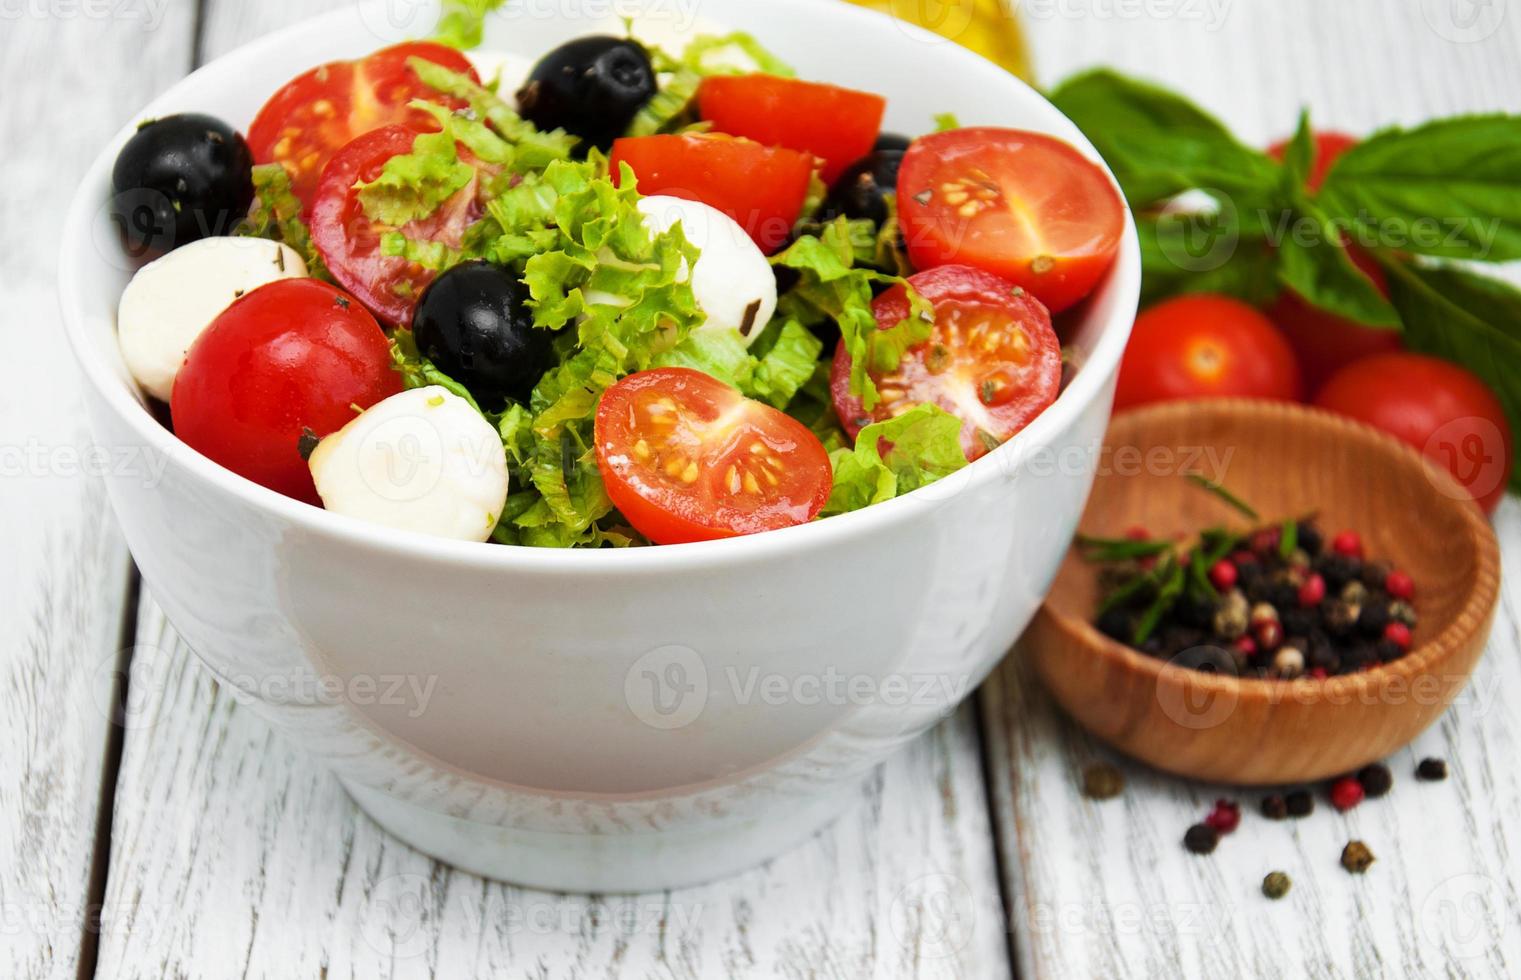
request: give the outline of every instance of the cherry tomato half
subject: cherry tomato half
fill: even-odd
[[[822,179],[831,186],[845,169],[871,151],[880,129],[887,102],[881,96],[826,84],[761,74],[712,77],[705,79],[697,92],[700,117],[713,123],[718,132],[744,137],[766,145],[784,147],[808,153],[822,161]]]
[[[1366,422],[1397,437],[1449,470],[1487,513],[1492,513],[1505,493],[1514,461],[1514,438],[1500,401],[1480,378],[1459,366],[1440,359],[1412,353],[1398,352],[1370,356],[1343,369],[1330,379],[1315,398],[1315,405]]]
[[[1269,318],[1280,328],[1298,357],[1308,392],[1316,392],[1329,377],[1348,364],[1374,354],[1398,350],[1404,347],[1400,331],[1366,326],[1316,308],[1289,290],[1285,290],[1268,311]],[[1359,142],[1355,137],[1335,132],[1320,132],[1315,135],[1315,160],[1306,184],[1312,192],[1319,189],[1331,167],[1340,156]],[[1351,259],[1383,295],[1388,295],[1386,278],[1378,263],[1366,252],[1349,243],[1348,248]],[[1287,147],[1287,140],[1269,147],[1268,154],[1281,161]]]
[[[320,437],[337,430],[354,417],[354,406],[363,409],[402,389],[399,376],[390,366],[389,343],[376,321],[359,303],[333,287],[313,279],[284,279],[259,287],[234,302],[196,339],[173,386],[171,409],[174,431],[185,443],[230,470],[279,493],[315,504],[319,503],[308,467],[297,446],[307,428]]]
[[[463,105],[427,87],[407,64],[410,57],[419,57],[480,81],[466,57],[456,50],[434,42],[410,42],[388,47],[356,61],[340,61],[319,66],[289,81],[264,104],[248,131],[248,141],[257,163],[281,162],[291,175],[292,190],[310,211],[321,173],[331,156],[358,136],[387,125],[401,124],[420,131],[437,131],[437,122],[426,113],[408,108],[410,100],[423,98],[458,109]]]
[[[829,457],[819,439],[801,423],[763,403],[745,398],[736,390],[707,374],[688,368],[657,368],[630,375],[604,392],[594,421],[598,465],[611,501],[636,529],[659,545],[730,537],[805,523],[815,517],[827,501],[833,483]]]
[[[837,347],[831,374],[831,391],[836,412],[846,432],[854,438],[866,424],[891,418],[921,403],[934,403],[962,420],[962,446],[969,460],[977,459],[1018,432],[1058,397],[1061,375],[1061,350],[1047,310],[1024,290],[992,274],[964,266],[942,266],[910,277],[910,285],[935,307],[936,321],[930,338],[906,352],[895,372],[871,374],[881,400],[869,413],[849,389],[851,358],[843,343]],[[899,285],[880,295],[872,305],[880,328],[892,328],[911,313],[906,291]]]
[[[482,213],[476,198],[480,180],[473,180],[447,200],[433,214],[397,229],[371,220],[364,211],[355,185],[376,179],[387,161],[394,156],[410,152],[418,132],[399,126],[390,126],[361,135],[334,155],[323,172],[311,213],[311,232],[314,244],[334,278],[381,319],[393,325],[405,325],[425,287],[436,277],[437,272],[399,256],[388,256],[381,253],[382,236],[388,231],[399,230],[408,238],[459,246],[465,228]],[[460,158],[468,162],[474,158],[461,145]]]
[[[1231,297],[1197,293],[1165,301],[1146,310],[1137,319],[1121,364],[1115,400],[1115,410],[1159,401],[1230,396],[1299,400],[1302,389],[1300,372],[1291,349],[1272,323],[1256,309]]]
[[[785,241],[802,211],[813,167],[810,157],[794,150],[766,146],[749,140],[709,135],[658,135],[618,139],[613,145],[609,164],[615,183],[620,179],[620,163],[627,162],[636,175],[641,195],[664,194],[708,204],[730,216],[745,229],[762,251],[769,254]]]
[[[913,141],[902,162],[897,191],[899,215],[911,262],[920,270],[946,264],[965,264],[991,272],[1024,287],[1054,313],[1067,309],[1090,294],[1115,260],[1124,225],[1124,203],[1106,173],[1065,142],[1040,134],[1007,129],[975,128],[932,134]]]

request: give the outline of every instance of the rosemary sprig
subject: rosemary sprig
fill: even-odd
[[[1209,479],[1198,473],[1189,473],[1185,475],[1190,481],[1213,494],[1250,520],[1258,520],[1259,516],[1256,510],[1218,483]]]

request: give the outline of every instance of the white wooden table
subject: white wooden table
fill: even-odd
[[[0,8],[0,281],[8,293],[0,325],[11,360],[0,408],[0,977],[790,977],[1509,976],[1521,974],[1521,706],[1508,692],[1521,690],[1521,584],[1509,577],[1490,649],[1468,692],[1417,744],[1390,761],[1398,781],[1391,797],[1351,813],[1271,825],[1254,815],[1257,796],[1177,781],[1122,762],[1130,786],[1122,799],[1095,805],[1076,792],[1080,769],[1107,754],[1061,719],[1012,655],[975,702],[884,767],[854,812],[792,853],[725,883],[680,892],[599,898],[557,896],[493,884],[437,864],[387,837],[357,812],[333,779],[239,707],[194,663],[137,582],[97,481],[88,471],[76,379],[59,331],[52,283],[61,211],[94,150],[141,105],[201,61],[340,0],[111,0],[5,0]],[[1150,76],[1189,93],[1258,143],[1287,132],[1304,102],[1322,124],[1357,131],[1459,111],[1521,109],[1521,11],[1509,0],[1025,0],[1040,70],[1046,81],[1097,62]],[[1218,795],[1235,795],[1248,811],[1243,828],[1208,859],[1183,852],[1180,837]],[[1366,839],[1380,860],[1364,878],[1345,875],[1336,859],[1349,836]],[[1496,520],[1508,561],[1521,560],[1521,504],[1508,501]],[[1409,775],[1422,755],[1447,757],[1452,779],[1419,785]],[[1296,880],[1287,899],[1268,903],[1257,885],[1274,868]]]

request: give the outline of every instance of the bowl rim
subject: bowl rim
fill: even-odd
[[[57,281],[65,331],[76,360],[95,393],[146,449],[210,490],[230,495],[249,508],[265,511],[302,531],[337,539],[346,544],[379,550],[403,560],[473,566],[485,570],[527,570],[550,573],[622,571],[754,561],[806,549],[825,548],[876,533],[878,529],[939,504],[934,484],[854,512],[767,532],[708,541],[637,548],[559,549],[446,539],[380,526],[289,498],[233,473],[175,438],[101,356],[85,330],[84,292],[77,285],[87,274],[83,257],[92,253],[91,230],[117,152],[136,129],[135,120],[150,117],[215,72],[227,71],[230,65],[255,65],[265,53],[288,44],[293,37],[330,32],[355,16],[351,6],[309,18],[253,40],[186,75],[132,115],[92,162],[74,195],[64,223]],[[1107,385],[1116,372],[1139,304],[1141,257],[1136,225],[1127,205],[1119,250],[1105,280],[1117,292],[1112,316],[1096,325],[1097,338],[1072,381],[1053,404],[1003,446],[969,465],[955,478],[967,481],[958,492],[969,492],[1017,470],[1108,392]],[[1046,132],[1060,120],[1073,130],[1059,135],[1099,165],[1124,200],[1117,179],[1092,144],[1036,89],[976,54],[884,13],[846,4],[810,6],[807,13],[859,29],[892,29],[941,48],[966,71],[978,72],[1022,92],[1051,117],[1038,125]],[[805,0],[773,0],[774,4],[801,7]]]
[[[1414,447],[1371,425],[1309,405],[1247,398],[1222,398],[1203,401],[1169,402],[1142,406],[1120,413],[1116,419],[1149,427],[1186,414],[1195,417],[1202,413],[1257,417],[1275,415],[1341,433],[1342,437],[1358,439],[1383,452],[1402,457],[1424,469],[1436,495],[1458,511],[1471,533],[1465,536],[1476,555],[1475,586],[1466,601],[1446,628],[1400,658],[1356,673],[1314,678],[1303,676],[1290,680],[1236,676],[1192,670],[1142,653],[1103,634],[1087,620],[1058,610],[1047,598],[1036,614],[1072,640],[1123,670],[1148,678],[1157,685],[1183,685],[1198,692],[1294,704],[1293,692],[1316,692],[1317,699],[1329,701],[1363,693],[1395,679],[1409,682],[1432,673],[1436,667],[1453,656],[1490,621],[1499,600],[1501,554],[1495,532],[1480,508],[1447,470],[1440,468]],[[1070,547],[1063,563],[1073,554]],[[1276,696],[1287,690],[1289,697]]]

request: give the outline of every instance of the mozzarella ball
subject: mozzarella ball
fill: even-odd
[[[505,451],[497,430],[465,400],[437,385],[402,391],[373,405],[338,431],[322,439],[308,460],[316,488],[326,509],[393,528],[454,539],[487,541],[505,505],[509,483]]]
[[[748,346],[771,320],[777,301],[775,277],[765,256],[739,224],[722,212],[702,203],[664,195],[654,195],[640,199],[637,205],[651,234],[662,234],[679,223],[688,242],[701,250],[689,277],[696,302],[707,317],[701,329],[738,329]]]
[[[284,244],[262,239],[239,237],[211,237],[186,244],[138,270],[122,294],[118,313],[119,342],[128,370],[151,396],[168,403],[175,378],[195,340],[236,299],[258,287],[280,279],[306,277],[307,267],[299,254]]]

